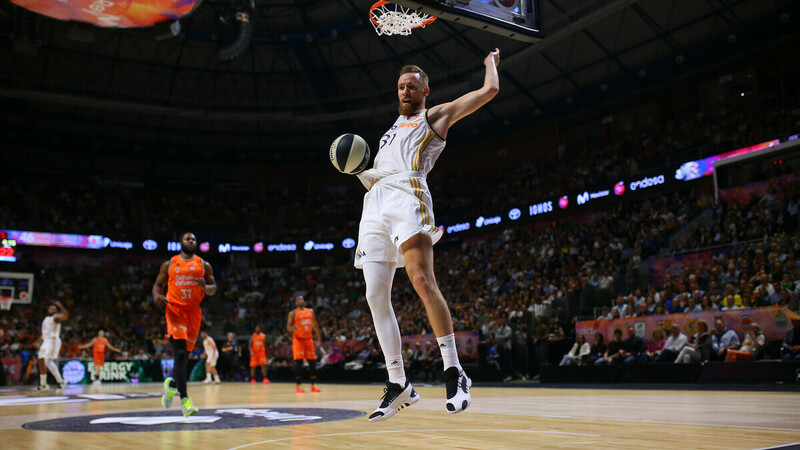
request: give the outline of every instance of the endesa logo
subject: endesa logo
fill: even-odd
[[[658,176],[650,178],[647,177],[641,180],[632,182],[630,184],[630,189],[633,190],[642,189],[658,185],[665,183],[665,179],[664,175],[658,175]]]
[[[470,229],[470,223],[466,222],[465,223],[461,223],[446,227],[446,231],[448,234],[465,231]]]
[[[614,185],[614,194],[618,196],[620,196],[624,194],[625,190],[625,185],[623,181],[621,181]]]

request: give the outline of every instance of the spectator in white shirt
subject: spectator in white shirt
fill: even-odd
[[[688,342],[687,336],[680,331],[680,325],[674,322],[671,327],[671,334],[667,339],[664,348],[655,355],[652,361],[654,363],[669,363],[674,362],[681,350]]]

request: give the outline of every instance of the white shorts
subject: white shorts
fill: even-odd
[[[206,364],[211,365],[209,366],[214,367],[216,366],[219,354],[217,353],[216,353],[212,356],[208,356],[206,362]]]
[[[60,338],[49,339],[45,339],[39,348],[38,355],[38,359],[57,359],[59,356],[62,343]]]
[[[405,172],[386,177],[378,181],[365,196],[359,229],[358,242],[354,264],[356,268],[363,268],[363,262],[391,262],[398,268],[404,266],[404,260],[401,250],[402,244],[413,236],[422,233],[430,236],[434,245],[444,233],[435,224],[432,199],[425,179],[419,172]]]

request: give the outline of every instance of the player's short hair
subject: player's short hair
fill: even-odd
[[[420,78],[426,87],[429,85],[429,79],[427,75],[419,66],[413,65],[404,65],[400,70],[400,75],[407,73],[416,73],[420,75]]]
[[[179,241],[182,241],[186,235],[190,234],[194,234],[194,233],[190,231],[186,231],[180,235],[180,237]]]

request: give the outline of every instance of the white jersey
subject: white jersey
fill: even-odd
[[[217,356],[217,349],[214,340],[210,335],[207,338],[203,340],[203,344],[206,355],[210,359]]]
[[[61,324],[55,320],[53,316],[46,316],[42,323],[42,342],[40,348],[39,346],[38,358],[43,359],[55,359],[59,357],[61,347],[60,330]]]
[[[404,267],[404,259],[400,250],[404,242],[418,234],[429,235],[433,245],[440,239],[443,233],[435,224],[432,199],[427,184],[426,178],[445,146],[445,142],[432,130],[427,121],[427,110],[421,110],[410,116],[399,116],[394,124],[381,139],[380,148],[374,162],[374,167],[358,175],[359,179],[369,191],[365,196],[354,263],[355,267],[362,268],[365,262],[391,262],[397,267]]]
[[[392,126],[381,139],[378,152],[375,158],[373,168],[359,174],[359,180],[369,189],[379,180],[388,176],[404,172],[415,172],[424,179],[431,170],[446,145],[445,140],[441,139],[429,125],[427,119],[427,110],[421,110],[410,116],[400,115]]]
[[[41,329],[42,331],[42,340],[49,340],[56,339],[60,338],[60,331],[61,323],[56,321],[53,316],[48,316],[43,320]]]

